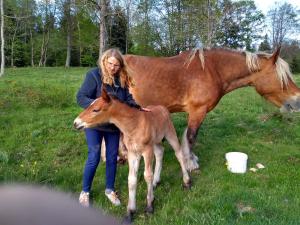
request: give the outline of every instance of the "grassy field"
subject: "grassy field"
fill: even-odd
[[[201,172],[192,174],[193,186],[190,191],[183,191],[180,169],[173,152],[168,144],[164,143],[166,148],[162,176],[162,183],[155,191],[155,214],[147,217],[143,212],[145,204],[146,188],[141,167],[140,169],[137,198],[138,210],[134,224],[178,224],[182,225],[195,224],[219,225],[248,224],[258,225],[272,224],[293,225],[300,224],[300,119],[298,114],[281,115],[276,108],[265,101],[251,88],[244,88],[226,95],[215,109],[206,118],[200,130],[194,150],[200,159]],[[0,79],[0,179],[1,183],[17,182],[44,185],[72,194],[77,198],[81,188],[82,173],[87,152],[84,134],[73,129],[71,124],[81,110],[76,104],[75,96],[88,68],[38,68],[6,69],[6,75]],[[105,167],[101,162],[94,181],[92,195],[95,207],[121,218],[125,213],[128,196],[127,191],[127,165],[119,166],[117,176],[116,187],[121,196],[122,206],[118,208],[113,207],[104,196],[104,177]],[[241,151],[249,154],[248,168],[255,167],[256,163],[261,163],[267,167],[254,173],[249,171],[244,175],[232,174],[226,170],[224,154],[229,151]],[[177,133],[181,136],[186,125],[186,114],[172,114]],[[299,85],[300,78],[296,77]]]

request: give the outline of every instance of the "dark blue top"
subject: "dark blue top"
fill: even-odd
[[[116,97],[121,101],[133,107],[140,108],[140,106],[136,104],[134,100],[127,87],[122,88],[120,84],[119,76],[116,76],[115,80],[115,84],[111,85],[105,84],[102,83],[101,76],[99,68],[94,68],[87,72],[85,79],[80,88],[77,94],[77,104],[83,108],[87,108],[95,99],[101,96],[101,88],[103,84],[108,92],[108,94],[112,95]],[[104,131],[119,131],[115,125],[111,124],[105,124],[97,127],[96,129]]]

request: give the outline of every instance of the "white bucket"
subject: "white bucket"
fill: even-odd
[[[228,152],[230,153],[226,153],[225,157],[227,161],[227,167],[230,172],[235,173],[245,173],[247,169],[247,161],[248,157],[247,154],[239,152]]]

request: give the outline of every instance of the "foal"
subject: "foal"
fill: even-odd
[[[109,122],[115,124],[121,131],[124,135],[124,143],[128,150],[128,157],[129,169],[128,182],[129,196],[127,208],[127,215],[126,219],[130,222],[136,209],[136,199],[137,177],[140,159],[143,155],[145,165],[144,178],[147,184],[147,203],[146,212],[153,213],[153,199],[154,201],[153,189],[160,180],[160,174],[162,166],[163,148],[160,143],[164,137],[166,138],[175,151],[175,154],[180,164],[182,170],[184,186],[189,188],[191,183],[184,161],[184,157],[173,125],[168,110],[162,106],[148,106],[151,112],[145,112],[131,107],[108,95],[106,91],[102,90],[101,97],[97,99],[84,111],[75,119],[74,124],[76,129],[90,128],[100,124]],[[153,155],[156,159],[154,177],[152,169]]]

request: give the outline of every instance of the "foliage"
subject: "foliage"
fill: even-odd
[[[296,56],[295,55],[292,59],[291,63],[290,64],[291,69],[293,73],[300,73],[300,55]]]
[[[232,48],[244,48],[244,47],[248,50],[254,50],[254,49],[251,43],[261,37],[257,34],[262,31],[263,20],[264,18],[263,14],[259,11],[256,8],[254,1],[250,0],[236,1],[224,0],[221,7],[223,10],[223,14],[219,25],[217,31],[215,43],[220,46],[226,46]]]
[[[299,32],[300,26],[300,21],[298,15],[300,11],[296,9],[290,4],[285,2],[285,3],[280,4],[278,3],[275,8],[269,10],[268,15],[270,25],[271,29],[272,45],[273,49],[275,49],[283,43],[284,39],[287,35],[291,35]]]
[[[134,224],[188,224],[192,225],[204,224],[229,225],[236,224],[247,225],[252,224],[297,225],[300,220],[300,200],[299,185],[300,173],[299,169],[300,163],[299,145],[300,119],[298,114],[287,115],[278,113],[278,109],[266,103],[251,87],[237,90],[225,96],[214,110],[210,112],[201,127],[194,149],[195,154],[199,156],[201,173],[192,173],[193,187],[188,192],[182,189],[180,168],[173,151],[168,144],[164,143],[165,151],[161,185],[155,189],[155,213],[151,216],[145,216],[144,211],[146,192],[146,187],[141,167],[138,178],[137,203],[138,209]],[[84,78],[87,68],[49,68],[27,68],[7,69],[7,75],[0,80],[0,179],[2,183],[23,182],[49,186],[72,194],[76,199],[81,191],[82,174],[87,152],[84,134],[73,129],[72,122],[81,110],[75,103],[75,94]],[[94,206],[120,218],[125,214],[128,195],[127,183],[128,165],[119,166],[116,179],[116,187],[121,196],[122,206],[117,208],[112,206],[104,195],[105,183],[105,165],[100,163],[92,189],[92,195]],[[248,168],[255,167],[256,163],[262,163],[266,168],[253,173],[249,171],[242,175],[229,173],[226,169],[224,155],[230,151],[242,151],[249,155]],[[186,124],[187,114],[179,113],[172,116],[178,136],[182,135]],[[299,76],[295,80],[300,83]]]
[[[171,56],[188,49],[203,47],[214,47],[218,46],[234,48],[242,48],[251,51],[256,50],[256,43],[262,43],[261,49],[268,49],[268,44],[273,48],[275,39],[284,44],[299,28],[298,10],[288,3],[274,5],[267,17],[272,29],[266,33],[273,43],[267,43],[265,39],[261,42],[262,30],[265,20],[264,16],[256,7],[253,0],[150,0],[128,0],[112,1],[106,0],[108,13],[104,17],[106,22],[107,40],[106,47],[117,47],[123,52],[144,55]],[[52,1],[48,0],[41,1],[33,0],[4,0],[5,24],[5,54],[6,66],[12,67],[35,66],[65,66],[70,60],[70,66],[94,66],[99,56],[100,40],[101,8],[99,1],[59,0]],[[288,57],[289,62],[297,63],[297,57]]]
[[[128,31],[127,30],[127,23],[126,18],[124,13],[120,7],[117,7],[114,11],[113,15],[111,19],[108,24],[109,24],[109,29],[108,27],[109,33],[109,37],[108,39],[109,47],[119,48],[122,53],[125,53],[126,51],[126,40],[127,36],[126,36]]]
[[[267,33],[264,37],[263,41],[260,43],[259,48],[259,49],[257,50],[262,51],[270,52],[272,49],[269,43],[269,39]]]
[[[300,71],[300,49],[299,42],[297,41],[285,41],[282,43],[281,52],[281,57],[282,57],[289,63],[293,73],[299,73]]]

